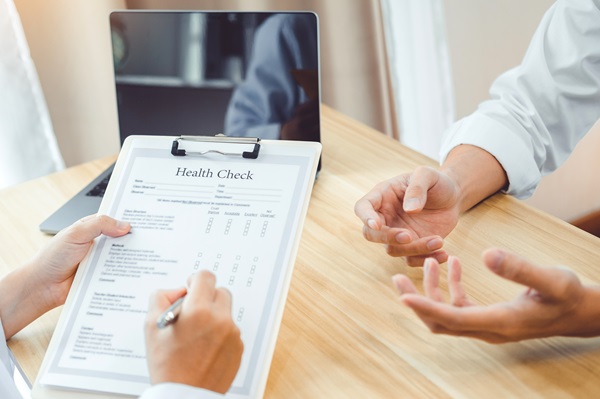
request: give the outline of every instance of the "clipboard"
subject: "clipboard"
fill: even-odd
[[[99,212],[132,223],[132,233],[120,238],[99,237],[80,265],[32,391],[32,398],[120,398],[140,395],[149,385],[145,356],[143,325],[149,294],[155,290],[181,287],[189,274],[206,268],[217,275],[217,285],[229,288],[233,298],[232,316],[241,331],[245,347],[240,369],[226,398],[237,399],[262,397],[267,379],[321,150],[321,144],[316,142],[276,141],[247,138],[184,136],[129,136],[123,145]]]

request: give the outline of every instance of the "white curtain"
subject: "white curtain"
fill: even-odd
[[[443,131],[455,120],[454,98],[448,49],[446,38],[442,0],[381,0],[392,87],[395,95],[395,110],[400,132],[400,142],[432,158],[437,159]]]
[[[19,17],[12,0],[0,0],[0,188],[62,169],[64,165],[53,131],[48,111]]]

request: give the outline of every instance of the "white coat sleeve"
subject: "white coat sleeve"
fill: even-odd
[[[0,319],[0,398],[5,399],[23,399],[16,386],[13,379],[14,366],[10,358],[2,324]]]

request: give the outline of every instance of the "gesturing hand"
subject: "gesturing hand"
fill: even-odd
[[[456,225],[460,214],[458,185],[447,175],[429,167],[419,167],[411,174],[403,174],[378,184],[355,204],[355,213],[364,223],[363,234],[368,241],[385,244],[387,253],[393,256],[406,256],[409,265],[422,265],[426,257],[433,257],[442,262],[447,259],[447,253],[442,250],[443,238],[451,232]]]
[[[559,267],[546,268],[537,266],[517,255],[497,249],[490,249],[483,254],[484,264],[495,274],[528,287],[522,294],[513,300],[488,306],[479,306],[472,303],[467,297],[461,282],[461,267],[458,258],[450,257],[448,264],[448,284],[450,295],[450,304],[445,304],[438,285],[439,279],[439,263],[433,259],[426,260],[423,281],[425,296],[419,294],[411,281],[405,275],[395,275],[393,280],[401,295],[401,301],[413,310],[432,332],[451,335],[473,337],[492,343],[498,343],[553,336],[594,336],[600,334],[600,290],[596,287],[584,287],[572,271]]]

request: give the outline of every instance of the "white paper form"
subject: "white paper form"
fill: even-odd
[[[132,233],[120,238],[100,238],[92,251],[55,353],[41,382],[47,385],[98,391],[139,395],[149,384],[144,345],[143,326],[150,292],[183,286],[189,275],[203,269],[212,271],[217,277],[217,285],[227,287],[233,294],[233,318],[240,328],[245,348],[241,366],[228,395],[232,397],[253,397],[261,382],[261,365],[270,363],[270,352],[278,326],[274,326],[286,275],[309,179],[311,157],[261,154],[260,161],[217,156],[205,157],[174,157],[164,150],[136,148],[131,150],[107,213],[132,224]]]

